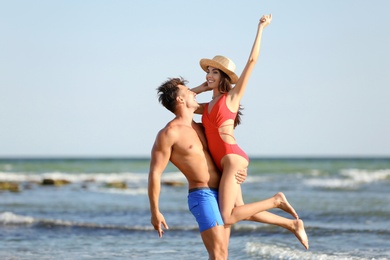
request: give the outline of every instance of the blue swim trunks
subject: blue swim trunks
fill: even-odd
[[[195,218],[198,223],[200,232],[202,232],[208,229],[212,228],[217,225],[224,225],[219,209],[218,204],[218,190],[205,187],[200,188],[196,188],[189,191],[188,198],[188,205],[189,209]]]

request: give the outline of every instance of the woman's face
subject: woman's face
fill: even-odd
[[[216,68],[209,66],[206,75],[206,80],[209,87],[210,88],[215,89],[213,88],[218,88],[219,84],[221,80],[221,75],[220,71]]]

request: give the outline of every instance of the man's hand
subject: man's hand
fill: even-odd
[[[151,218],[151,223],[153,226],[156,231],[157,229],[158,234],[160,238],[163,236],[164,230],[162,229],[162,225],[163,225],[165,229],[169,229],[168,225],[167,225],[163,215],[159,212],[157,214],[153,214]]]
[[[245,168],[245,169],[237,171],[236,176],[235,174],[236,181],[237,179],[237,184],[241,184],[242,183],[246,180],[247,174],[247,168]]]

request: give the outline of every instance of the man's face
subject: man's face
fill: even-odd
[[[196,100],[196,93],[192,92],[189,88],[183,85],[178,85],[179,89],[180,89],[179,92],[178,96],[184,100],[187,107],[198,108],[199,105],[197,101]]]

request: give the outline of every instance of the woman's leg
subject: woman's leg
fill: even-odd
[[[299,219],[288,219],[274,214],[267,211],[263,211],[256,214],[244,220],[262,223],[275,225],[286,229],[292,232],[298,239],[307,250],[309,247],[308,238],[305,230],[303,221]],[[241,189],[240,190],[238,196],[236,200],[236,206],[241,206],[245,204],[243,200]]]
[[[225,225],[231,225],[237,222],[248,218],[262,211],[268,210],[272,208],[279,208],[291,214],[296,218],[299,218],[295,211],[288,202],[283,193],[280,192],[268,199],[235,207],[236,200],[240,190],[240,186],[236,183],[235,176],[237,170],[246,168],[248,164],[245,158],[235,154],[230,154],[225,156],[222,160],[223,172],[219,188],[219,205],[222,217],[224,221]]]
[[[310,248],[309,247],[309,244],[307,235],[305,230],[303,221],[300,219],[288,219],[274,214],[267,211],[263,211],[254,215],[247,219],[246,220],[257,222],[279,226],[287,229],[292,232],[306,249]]]

